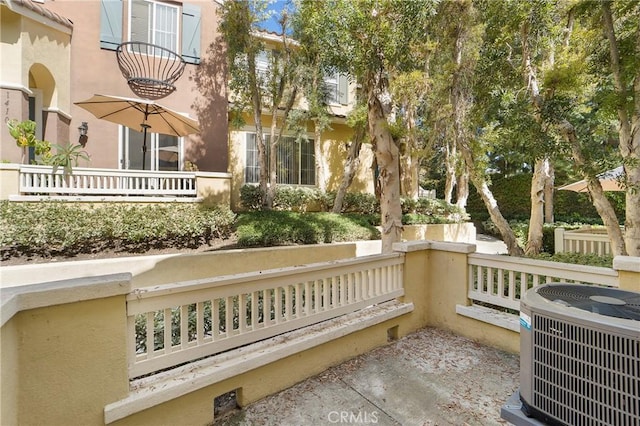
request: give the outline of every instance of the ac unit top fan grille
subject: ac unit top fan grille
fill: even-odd
[[[548,284],[537,289],[538,294],[548,300],[564,305],[607,316],[626,319],[636,320],[640,320],[640,294],[632,292],[616,289],[594,286],[581,286],[573,284]]]

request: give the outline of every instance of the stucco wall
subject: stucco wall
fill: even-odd
[[[224,46],[219,43],[217,24],[219,3],[207,0],[191,0],[187,3],[196,4],[201,8],[201,61],[199,65],[187,64],[183,75],[175,84],[177,91],[157,102],[174,110],[188,114],[200,122],[201,134],[185,137],[184,151],[185,159],[196,164],[200,171],[227,172],[228,161],[227,142],[227,109]],[[85,100],[96,94],[121,96],[133,98],[137,97],[129,88],[118,67],[115,51],[102,49],[99,42],[101,1],[58,0],[46,3],[47,8],[72,20],[74,24],[70,66],[73,83],[70,89],[71,102]],[[118,159],[122,141],[116,124],[97,119],[91,113],[73,104],[70,111],[72,118],[70,125],[72,142],[76,143],[78,136],[76,129],[84,120],[89,123],[87,150],[91,157],[90,167],[105,168],[121,168]],[[124,1],[123,32],[127,33],[128,17],[128,2]]]
[[[36,96],[38,100],[36,113],[43,115],[35,119],[40,125],[38,137],[54,143],[67,143],[69,138],[68,126],[71,108],[70,88],[71,82],[71,29],[52,23],[46,19],[34,19],[35,14],[23,15],[16,13],[3,4],[0,8],[0,34],[1,38],[0,59],[0,85],[2,89],[2,107],[0,115],[2,126],[0,130],[0,161],[21,162],[22,150],[17,147],[4,124],[9,118],[21,121],[29,119],[28,96]],[[12,6],[21,9],[18,3]]]

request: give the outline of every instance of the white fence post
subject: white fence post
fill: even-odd
[[[563,228],[555,228],[554,231],[554,249],[555,253],[560,253],[565,251],[564,246],[564,239],[565,229]]]

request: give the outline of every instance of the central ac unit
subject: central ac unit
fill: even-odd
[[[549,424],[621,426],[640,426],[640,293],[590,285],[557,283],[541,285],[526,292],[521,301],[520,326],[521,334],[521,374],[520,397],[524,414]]]

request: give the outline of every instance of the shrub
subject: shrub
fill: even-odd
[[[59,255],[71,256],[80,253],[90,253],[105,249],[115,249],[127,252],[140,252],[152,248],[195,247],[208,242],[213,238],[226,238],[233,232],[235,216],[229,209],[206,209],[190,204],[149,205],[141,206],[115,204],[91,205],[85,206],[60,202],[14,203],[3,201],[0,205],[0,251],[3,259],[21,255],[38,255],[42,256]]]
[[[570,253],[564,253],[558,253],[552,254],[546,253],[542,253],[536,256],[530,256],[533,258],[541,260],[546,260],[565,263],[594,266],[611,268],[613,264],[613,256],[602,256],[594,254]]]
[[[323,203],[323,196],[321,192],[315,188],[288,186],[277,186],[273,206],[273,210],[286,211],[307,211],[316,209]],[[242,209],[248,211],[256,211],[262,209],[262,192],[259,186],[253,185],[242,185],[240,192],[240,200]]]
[[[409,221],[404,223],[418,224],[439,223],[456,223],[468,220],[469,216],[463,210],[456,206],[437,199],[421,198],[415,200],[404,197],[401,201],[402,209],[405,219]],[[276,191],[276,196],[274,202],[274,210],[283,211],[311,211],[315,209],[332,210],[336,194],[335,192],[322,193],[317,189],[302,187],[279,186]],[[380,206],[379,201],[374,194],[364,193],[347,193],[343,199],[342,214],[358,214],[368,216],[371,222],[371,216],[380,214]],[[261,210],[260,199],[260,188],[252,185],[244,185],[241,189],[241,203],[243,208],[250,211],[256,211]],[[379,217],[374,222],[380,223]]]
[[[379,201],[374,194],[364,193],[351,193],[349,192],[344,195],[341,213],[353,213],[369,215],[372,214],[380,214],[380,205]],[[336,194],[335,192],[328,192],[325,197],[327,210],[332,210]]]
[[[374,239],[380,238],[379,231],[369,223],[366,217],[332,214],[334,213],[305,213],[289,212],[261,211],[240,214],[237,223],[238,244],[243,247],[260,246],[273,246],[299,244],[311,244]]]
[[[503,216],[508,220],[528,220],[530,216],[530,196],[531,174],[520,174],[506,177],[499,175],[492,176],[491,189]],[[556,221],[585,223],[586,224],[603,224],[590,200],[588,194],[564,191],[554,191],[554,215]],[[473,221],[479,224],[489,219],[489,215],[480,197],[476,191],[471,191],[468,198],[467,209]],[[625,217],[624,196],[623,192],[606,192],[605,194],[612,204],[618,218],[622,222]]]

